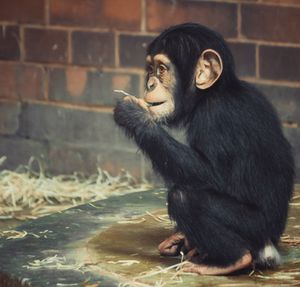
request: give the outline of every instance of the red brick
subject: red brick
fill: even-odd
[[[114,45],[114,37],[112,33],[83,32],[73,32],[72,36],[73,58],[73,63],[80,65],[107,66],[114,66],[115,62]]]
[[[117,28],[127,30],[139,30],[141,23],[141,0],[113,0],[115,1],[107,0],[100,1],[101,5],[101,9],[102,13],[99,19],[99,25],[109,27]]]
[[[100,8],[100,1],[90,0],[63,0],[65,1],[57,0],[51,0],[50,3],[50,23],[52,24],[78,26],[96,26],[98,21],[99,14]]]
[[[37,28],[29,28],[25,30],[25,39],[26,61],[44,62],[67,63],[67,45],[68,40],[66,31],[56,30],[49,30]]]
[[[94,27],[102,27],[115,28],[127,30],[140,30],[141,20],[141,1],[139,0],[95,0],[52,0],[50,3],[50,20],[51,24],[58,25],[83,26]]]
[[[17,98],[16,80],[15,73],[15,66],[7,63],[0,63],[0,98]]]
[[[45,0],[4,0],[0,2],[0,21],[9,21],[25,23],[44,23],[45,19],[44,6]]]
[[[300,1],[298,0],[261,0],[262,3],[268,3],[281,4],[285,4],[283,5],[289,4],[300,5]]]
[[[17,26],[0,26],[0,59],[9,60],[15,60],[19,59],[20,55],[19,40],[20,42],[19,29]]]
[[[300,81],[300,75],[299,71],[300,63],[300,48],[281,47],[267,46],[260,46],[260,74],[261,78],[266,79],[276,80],[293,81]]]
[[[291,42],[300,43],[300,35],[299,31],[300,23],[300,8],[264,5],[253,5],[250,4],[246,5],[242,5],[242,34],[248,38],[261,40],[281,42]]]
[[[0,98],[5,98],[20,99],[20,98],[24,100],[29,99],[43,99],[44,79],[44,72],[41,68],[33,66],[25,66],[21,64],[11,64],[2,62],[0,65]]]
[[[184,1],[177,1],[175,2],[171,0],[147,0],[147,28],[151,31],[160,31],[170,26],[184,22],[196,22],[207,26],[220,32],[226,37],[235,37],[237,34],[237,8],[236,4],[228,3],[220,3],[205,1],[206,2]]]

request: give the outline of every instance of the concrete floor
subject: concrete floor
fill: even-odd
[[[225,287],[251,286],[300,286],[300,245],[281,243],[281,250],[283,257],[283,264],[276,270],[261,272],[257,270],[253,274],[249,274],[251,270],[244,274],[233,276],[220,276],[216,277],[187,275],[180,272],[176,272],[175,268],[162,272],[162,270],[180,262],[181,258],[168,258],[159,256],[156,245],[172,233],[172,225],[167,219],[165,204],[165,193],[162,189],[116,197],[81,206],[56,214],[24,223],[16,229],[30,233],[25,238],[12,240],[0,239],[0,270],[12,277],[20,279],[28,278],[28,282],[37,287],[52,286],[117,286],[121,283],[127,286],[217,286]],[[297,188],[291,207],[286,233],[291,237],[300,236],[300,188]],[[34,260],[43,260],[54,257],[62,259],[58,264],[45,264],[33,269]],[[15,227],[16,222],[10,222],[11,226]],[[2,223],[1,229],[7,227]],[[4,287],[17,285],[0,285]]]

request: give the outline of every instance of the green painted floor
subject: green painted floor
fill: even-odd
[[[281,243],[281,250],[283,257],[283,265],[277,270],[261,272],[257,270],[253,273],[248,272],[242,275],[213,277],[209,276],[198,276],[185,274],[171,266],[181,263],[181,258],[167,258],[159,256],[156,245],[172,233],[172,226],[167,218],[165,206],[165,193],[162,189],[115,197],[70,209],[63,212],[28,222],[15,229],[28,233],[24,238],[16,239],[0,239],[0,270],[13,278],[17,278],[37,287],[52,286],[84,286],[88,287],[121,286],[218,286],[226,287],[249,286],[300,286],[300,245]],[[291,208],[286,232],[289,236],[288,240],[295,236],[300,237],[300,190],[295,195]]]

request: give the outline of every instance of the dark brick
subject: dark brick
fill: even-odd
[[[45,15],[44,10],[44,6],[45,0],[4,0],[0,2],[0,21],[9,21],[25,23],[44,23],[44,17]]]
[[[42,68],[34,66],[30,66],[19,64],[4,63],[0,63],[0,98],[21,99],[44,99],[44,72]]]
[[[18,95],[22,100],[33,99],[45,99],[44,91],[45,81],[45,70],[41,67],[25,65],[17,65],[16,69],[16,73],[17,91]]]
[[[57,0],[52,0],[50,3],[50,20],[51,24],[77,26],[100,27],[114,28],[128,30],[139,30],[141,23],[141,0],[113,0],[115,1],[107,0],[63,0],[65,1]]]
[[[149,36],[139,36],[125,35],[121,35],[120,38],[120,60],[121,66],[128,67],[136,67],[143,68],[145,67],[145,63],[146,49],[148,45],[154,38],[155,37]]]
[[[71,174],[75,172],[80,172],[86,174],[92,174],[97,173],[97,166],[115,176],[121,173],[122,168],[123,169],[130,172],[135,178],[140,180],[142,176],[141,173],[141,155],[136,153],[106,148],[108,149],[98,149],[96,143],[94,147],[78,147],[68,144],[60,145],[50,144],[48,164],[46,168],[52,174]]]
[[[220,32],[226,37],[235,37],[237,34],[237,8],[236,4],[228,3],[219,3],[207,1],[178,1],[174,2],[173,0],[147,0],[147,26],[150,31],[160,31],[172,25],[173,25],[185,22],[196,22],[207,26]]]
[[[39,140],[45,140],[55,142],[67,142],[75,144],[82,144],[91,145],[97,144],[101,147],[106,146],[113,146],[115,143],[115,131],[116,127],[110,113],[98,112],[93,110],[65,108],[43,104],[25,104],[20,119],[20,127],[19,134],[28,138]]]
[[[26,28],[25,31],[25,40],[26,60],[29,61],[44,62],[67,63],[67,32],[59,30],[49,30],[37,28]]]
[[[115,62],[114,45],[114,37],[112,33],[83,32],[76,31],[72,35],[73,59],[73,63],[82,65],[104,66],[102,65],[114,66]]]
[[[263,92],[276,108],[282,121],[285,122],[297,122],[300,126],[300,88],[294,88],[281,86],[261,85],[256,86]]]
[[[234,58],[236,66],[236,70],[237,74],[241,77],[254,77],[255,75],[255,68],[256,64],[255,55],[255,45],[251,44],[237,43],[229,43],[230,48],[234,56]]]
[[[19,138],[4,137],[0,137],[0,156],[6,156],[7,158],[3,165],[0,166],[0,169],[8,169],[12,170],[16,169],[20,165],[27,165],[31,157],[35,158],[42,161],[47,153],[47,147],[43,144],[35,141]]]
[[[300,180],[300,128],[284,128],[284,132],[286,137],[291,144],[293,149],[294,156],[296,168],[296,180],[299,184]]]
[[[19,32],[19,28],[15,26],[0,26],[0,59],[3,60],[16,60],[20,58],[20,50],[19,45],[20,39]]]
[[[121,96],[112,91],[116,89],[124,90],[133,95],[139,95],[139,76],[130,74],[118,73],[103,73],[95,71],[91,71],[83,68],[69,68],[65,69],[59,68],[50,69],[49,92],[49,99],[54,100],[77,103],[95,104],[102,105],[115,105],[116,99]]]
[[[48,158],[49,158],[46,169],[51,174],[71,174],[75,172],[78,172],[86,174],[92,174],[97,172],[97,152],[92,148],[77,147],[72,145],[66,144],[60,144],[50,143]]]
[[[255,5],[247,4],[242,6],[242,31],[243,35],[251,39],[256,39],[270,41],[293,42],[300,43],[300,35],[299,31],[300,21],[300,8],[264,5]]]
[[[0,102],[0,134],[5,135],[11,135],[15,134],[18,129],[19,125],[20,104],[21,103],[15,102]]]
[[[299,71],[300,63],[300,48],[283,47],[271,46],[261,46],[259,51],[260,65],[260,77],[264,79],[280,80],[291,81],[300,81],[300,69]]]
[[[103,150],[98,156],[98,163],[101,168],[108,171],[114,175],[120,174],[120,171],[123,170],[129,171],[131,175],[133,175],[136,179],[141,180],[142,176],[141,154],[136,152],[117,150]]]

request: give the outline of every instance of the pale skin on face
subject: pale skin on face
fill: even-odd
[[[158,54],[153,57],[153,59],[149,56],[147,56],[146,61],[148,66],[152,69],[151,74],[148,70],[149,75],[147,85],[149,89],[145,91],[144,97],[142,99],[131,96],[127,96],[123,99],[126,101],[130,101],[138,105],[149,112],[154,119],[158,119],[168,115],[174,111],[175,107],[173,97],[173,86],[172,81],[174,81],[174,77],[172,74],[171,63],[167,56],[162,54]],[[154,89],[150,89],[153,85]]]
[[[153,57],[152,58],[149,54],[146,59],[148,76],[147,87],[144,94],[144,101],[148,104],[149,110],[151,114],[154,119],[160,119],[170,115],[174,112],[175,108],[174,98],[173,97],[175,86],[175,68],[168,57],[163,54],[158,54]]]

